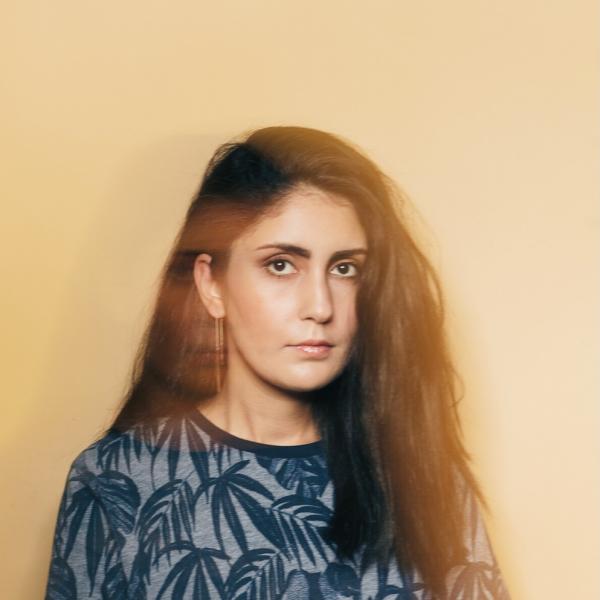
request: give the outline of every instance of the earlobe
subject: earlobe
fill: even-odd
[[[205,308],[210,315],[215,318],[221,318],[225,316],[224,308],[219,285],[213,274],[211,266],[212,258],[209,254],[203,253],[197,256],[193,268],[193,274],[195,287]]]

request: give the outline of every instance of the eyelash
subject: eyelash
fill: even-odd
[[[269,270],[269,267],[273,264],[278,262],[282,262],[292,264],[290,260],[281,258],[272,259],[265,263],[264,268],[269,274],[279,278],[286,276],[290,274],[277,274]],[[360,266],[353,262],[342,262],[344,263],[339,263],[335,266],[337,267],[341,265],[350,265],[354,267],[356,271],[356,275],[342,275],[339,277],[349,279],[353,279],[359,276],[361,272]]]

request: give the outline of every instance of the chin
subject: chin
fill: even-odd
[[[286,377],[282,378],[278,378],[277,384],[281,387],[296,392],[309,392],[323,387],[330,383],[339,373],[341,369],[335,369],[328,370],[326,374],[321,369],[319,373],[316,369],[309,373],[307,369],[303,369],[301,372],[291,373]]]

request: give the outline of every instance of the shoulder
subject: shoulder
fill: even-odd
[[[87,473],[94,473],[102,469],[98,463],[98,455],[99,449],[108,439],[113,437],[115,434],[104,434],[102,437],[92,442],[82,449],[78,451],[74,458],[73,458],[69,467],[69,475],[73,477],[77,476],[81,477]]]
[[[77,454],[70,465],[69,478],[76,478],[83,483],[93,482],[95,478],[102,477],[101,481],[118,479],[120,474],[144,485],[147,479],[151,477],[156,485],[164,478],[171,479],[184,476],[199,459],[196,451],[205,452],[210,445],[210,439],[204,432],[195,427],[186,416],[161,416],[148,423],[140,423],[123,430],[109,429]]]
[[[162,422],[147,426],[134,426],[122,431],[110,428],[76,454],[69,467],[69,477],[79,477],[84,483],[87,475],[97,476],[109,471],[131,470],[132,464],[135,460],[141,461],[145,453],[151,454],[157,433],[161,428]]]

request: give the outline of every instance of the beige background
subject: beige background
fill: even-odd
[[[1,598],[33,600],[42,597],[58,503],[70,461],[111,418],[124,385],[163,261],[208,158],[218,143],[245,129],[272,124],[301,124],[341,133],[361,146],[406,189],[423,217],[423,240],[446,284],[454,342],[468,391],[462,406],[468,444],[494,512],[488,521],[496,552],[514,599],[600,598],[597,566],[600,562],[598,448],[598,273],[598,44],[596,3],[522,0],[445,2],[259,1],[102,2],[10,0],[3,3],[0,58],[5,85],[2,94],[2,211],[1,228],[3,376],[1,543]]]

